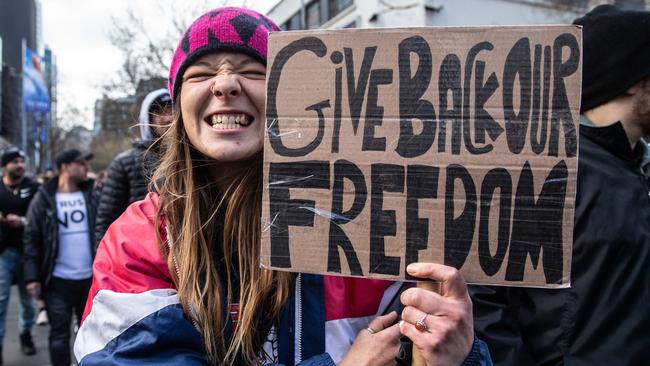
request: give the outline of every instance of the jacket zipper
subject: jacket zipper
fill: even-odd
[[[46,216],[50,218],[53,222],[54,230],[54,234],[52,240],[52,244],[51,251],[49,254],[50,259],[48,262],[46,270],[46,276],[44,284],[42,284],[43,287],[47,287],[51,281],[56,259],[58,253],[59,241],[59,231],[57,219],[58,219],[58,213],[56,209],[56,200],[47,194],[46,198],[50,207],[51,212],[50,213],[46,207]],[[46,230],[48,229],[46,226]]]
[[[299,364],[302,360],[302,298],[302,275],[298,274],[296,281],[296,290],[295,294],[296,298],[295,303],[295,348],[294,363],[295,365]]]
[[[180,278],[180,272],[176,256],[174,251],[173,250],[171,242],[172,242],[170,232],[165,228],[166,236],[166,243],[170,252],[170,255],[172,255],[173,262],[174,264],[174,268],[177,275],[177,278]],[[190,309],[192,313],[192,322],[195,328],[200,332],[201,330],[196,320],[197,316],[196,312],[194,308],[190,306]]]

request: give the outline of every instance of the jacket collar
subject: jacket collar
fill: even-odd
[[[646,143],[642,140],[637,143],[634,149],[630,147],[628,139],[622,124],[620,121],[607,126],[596,126],[588,119],[583,115],[581,115],[580,122],[580,133],[613,155],[624,161],[627,165],[633,168],[640,168],[644,159],[649,153]]]

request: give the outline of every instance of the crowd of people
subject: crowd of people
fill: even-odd
[[[17,283],[20,297],[19,329],[22,352],[28,356],[37,352],[30,334],[39,310],[50,325],[49,352],[52,365],[70,365],[71,324],[79,326],[73,352],[80,365],[367,365],[411,365],[412,350],[417,349],[427,365],[641,365],[650,357],[650,211],[650,186],[646,177],[650,154],[645,138],[650,136],[650,12],[623,11],[609,4],[594,9],[573,23],[583,27],[583,84],[571,288],[553,290],[466,285],[459,270],[435,263],[413,263],[406,269],[411,276],[441,282],[440,293],[429,292],[401,282],[280,272],[260,268],[259,254],[268,31],[280,31],[273,21],[252,10],[228,7],[211,10],[193,22],[174,53],[169,73],[169,88],[151,91],[142,103],[139,121],[142,139],[113,160],[99,185],[87,177],[92,154],[73,149],[64,151],[55,157],[57,173],[40,184],[25,175],[25,154],[17,148],[5,149],[0,158],[3,171],[0,192],[0,343],[3,338],[11,285]]]

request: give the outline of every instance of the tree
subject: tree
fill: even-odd
[[[36,167],[37,171],[41,171],[48,167],[59,153],[67,149],[76,148],[82,150],[87,150],[90,146],[78,137],[86,132],[86,136],[90,131],[81,126],[88,124],[84,117],[89,114],[83,111],[75,104],[63,98],[59,104],[52,122],[49,126],[47,133],[48,137],[47,143],[41,149],[41,157],[40,166]]]
[[[115,132],[107,131],[101,131],[93,140],[91,147],[94,157],[91,163],[92,169],[97,172],[106,169],[111,162],[118,153],[126,150],[131,147],[131,142]]]
[[[119,15],[111,17],[112,28],[106,33],[112,45],[118,49],[122,56],[123,62],[118,73],[102,87],[106,99],[113,100],[134,97],[130,115],[137,116],[140,104],[144,95],[138,94],[138,85],[154,85],[156,80],[166,81],[173,53],[183,33],[193,20],[209,9],[228,4],[228,0],[217,1],[201,0],[190,3],[170,0],[157,0],[156,15],[146,17],[158,19],[156,24],[147,23],[141,13],[136,7],[137,3],[133,2]],[[129,139],[125,138],[124,131],[98,131],[91,146],[95,157],[91,165],[96,171],[106,168],[115,156],[131,146]],[[137,123],[133,120],[125,121],[125,124]]]
[[[105,93],[111,97],[131,95],[135,94],[138,84],[143,80],[147,80],[158,77],[167,77],[172,55],[184,31],[194,19],[207,10],[220,5],[227,5],[228,0],[222,0],[216,4],[212,1],[202,0],[192,3],[169,0],[158,0],[156,13],[157,24],[146,24],[140,12],[134,7],[133,3],[127,7],[121,15],[111,17],[112,28],[108,31],[108,37],[112,45],[118,49],[122,55],[124,61],[118,74],[104,86]]]

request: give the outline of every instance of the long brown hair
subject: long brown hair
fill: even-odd
[[[211,362],[229,364],[240,362],[255,364],[270,325],[279,318],[282,306],[292,290],[292,274],[261,269],[259,261],[259,248],[261,229],[262,159],[261,152],[240,164],[241,168],[224,172],[219,181],[221,187],[228,187],[219,192],[212,171],[218,162],[206,158],[191,147],[178,107],[172,124],[163,136],[164,154],[152,178],[153,188],[159,195],[160,201],[155,220],[155,227],[159,227],[164,220],[169,238],[163,238],[157,229],[156,234],[162,253],[167,256],[167,263],[178,291],[180,302],[185,312],[195,323],[202,333],[205,350]],[[224,338],[225,316],[222,307],[222,283],[232,283],[238,279],[240,291],[239,298],[240,307],[239,320],[229,345]],[[219,278],[218,265],[225,265],[226,278]],[[223,253],[223,263],[214,263],[215,253]],[[227,294],[229,304],[233,296],[229,285]],[[223,227],[223,237],[219,237],[218,227]]]

